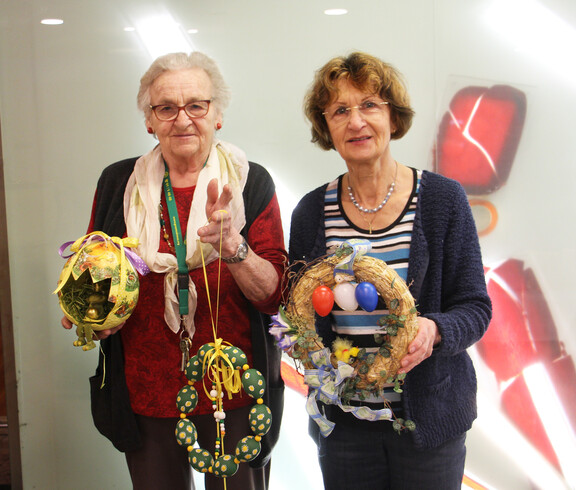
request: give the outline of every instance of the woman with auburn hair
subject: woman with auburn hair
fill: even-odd
[[[398,434],[389,420],[371,421],[363,420],[331,403],[319,408],[336,426],[326,438],[311,418],[311,433],[318,446],[318,456],[326,489],[460,489],[464,470],[466,433],[476,416],[476,381],[474,369],[466,349],[479,340],[487,329],[491,316],[491,303],[487,294],[477,233],[465,193],[459,183],[436,174],[401,164],[392,156],[391,141],[403,137],[409,129],[414,115],[402,77],[394,67],[371,55],[357,52],[345,57],[335,57],[318,70],[305,99],[305,112],[312,125],[312,141],[325,150],[335,149],[346,164],[347,172],[304,196],[293,212],[290,235],[289,256],[291,261],[311,262],[351,239],[368,240],[371,244],[370,255],[386,262],[408,284],[418,309],[418,331],[401,362],[400,373],[406,374],[401,394],[388,385],[368,398],[358,391],[349,404],[378,410],[390,406],[395,418],[414,421],[415,429]],[[316,318],[316,330],[327,346],[338,336],[370,352],[379,351],[375,335],[381,335],[378,319],[389,312],[381,300],[373,313],[347,311],[335,306],[330,315]]]

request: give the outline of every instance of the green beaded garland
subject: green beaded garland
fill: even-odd
[[[197,431],[195,426],[190,420],[186,419],[180,419],[177,424],[175,432],[176,437],[178,444],[185,447],[194,445],[197,439]]]
[[[240,440],[237,444],[235,452],[236,458],[238,460],[241,462],[247,462],[252,460],[256,458],[260,452],[261,448],[261,443],[255,440],[254,436],[246,436]]]
[[[255,459],[261,451],[261,443],[255,437],[266,435],[272,423],[272,414],[268,407],[260,403],[251,408],[249,419],[249,425],[255,436],[247,436],[238,442],[235,451],[235,457],[229,454],[219,455],[220,441],[217,441],[216,452],[213,457],[208,450],[193,447],[197,439],[197,430],[193,423],[183,417],[177,424],[175,432],[178,444],[187,447],[189,462],[193,469],[202,473],[212,472],[216,476],[224,478],[231,477],[236,473],[241,462],[247,462]],[[208,357],[215,357],[209,362],[216,361],[218,357],[226,357],[235,370],[240,370],[247,367],[247,357],[241,349],[231,345],[222,348],[219,353],[215,350],[214,346],[208,343],[201,346],[196,355],[192,357],[186,365],[185,373],[188,380],[192,383],[202,380],[205,374],[203,366]],[[242,385],[246,393],[256,399],[261,399],[265,392],[266,384],[263,376],[257,369],[247,369],[242,375]],[[178,394],[176,403],[178,410],[185,416],[194,410],[198,401],[198,394],[195,388],[190,384],[183,387]]]
[[[269,431],[272,421],[272,414],[270,409],[266,405],[262,404],[258,404],[253,406],[250,411],[249,416],[249,425],[254,434],[258,436],[263,436]]]
[[[228,358],[236,370],[237,369],[242,369],[245,364],[249,363],[247,357],[243,351],[237,347],[231,345],[223,348],[223,353],[227,355]]]
[[[191,357],[186,365],[185,374],[188,380],[194,382],[199,381],[203,378],[204,374],[202,365],[199,360],[197,355]]]
[[[200,448],[192,448],[189,452],[188,457],[190,465],[197,471],[203,473],[207,473],[214,463],[214,459],[208,450]]]
[[[177,396],[176,404],[179,411],[183,413],[187,414],[193,411],[197,404],[198,400],[198,395],[196,390],[193,386],[187,385],[182,388],[179,392]]]
[[[246,393],[252,397],[257,399],[262,397],[265,391],[266,385],[265,380],[262,374],[256,369],[252,368],[245,371],[242,376],[242,384],[244,389]]]
[[[213,471],[214,475],[221,477],[231,477],[237,472],[238,468],[238,463],[235,462],[233,456],[225,454],[216,459],[213,466]]]

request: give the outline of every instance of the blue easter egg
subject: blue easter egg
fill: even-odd
[[[366,282],[362,282],[357,285],[355,292],[355,297],[360,307],[366,311],[370,312],[374,311],[378,303],[378,293],[376,287],[372,283]]]

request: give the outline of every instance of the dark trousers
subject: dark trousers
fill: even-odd
[[[125,453],[134,490],[194,490],[191,467],[188,460],[188,454],[185,448],[177,443],[175,433],[178,418],[153,418],[136,415],[143,442],[143,446],[138,450]],[[266,490],[268,487],[270,463],[261,468],[253,469],[246,463],[241,463],[237,473],[226,480],[226,490]],[[237,442],[242,438],[252,434],[248,422],[248,414],[251,406],[226,412],[226,433],[224,451],[233,456]],[[213,414],[187,417],[196,425],[198,433],[198,442],[202,448],[208,450],[213,456],[216,433],[216,429]],[[205,473],[205,485],[207,490],[224,490],[224,479]]]
[[[414,446],[410,434],[394,432],[391,421],[365,422],[359,426],[352,424],[348,425],[338,417],[330,418],[337,423],[333,431],[326,439],[318,433],[317,439],[319,460],[325,486],[325,490],[440,490],[460,490],[462,483],[466,453],[465,442],[465,434],[451,440],[436,448],[428,450],[417,450]],[[354,417],[332,406],[345,416]]]

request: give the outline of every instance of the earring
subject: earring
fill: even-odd
[[[154,131],[152,127],[148,127],[147,130],[148,134],[154,134]]]
[[[216,125],[216,129],[219,130],[222,128],[222,124],[218,122]]]

